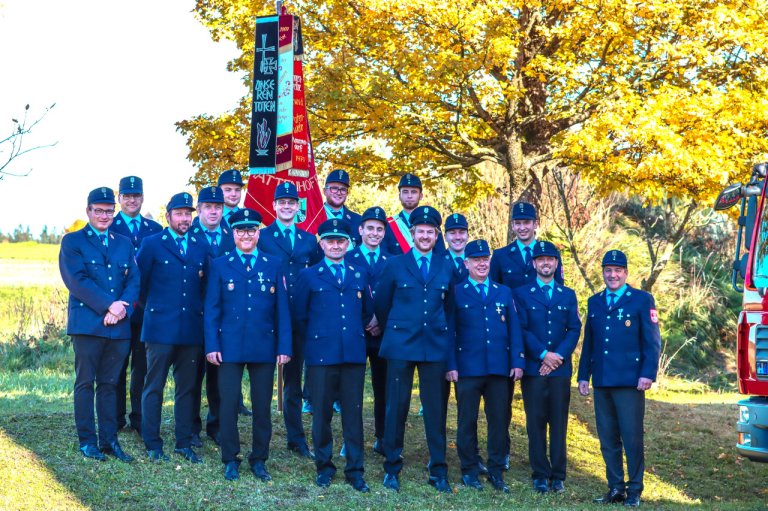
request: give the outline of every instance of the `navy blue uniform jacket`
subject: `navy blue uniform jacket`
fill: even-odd
[[[114,218],[109,230],[126,237],[132,242],[135,251],[137,253],[143,239],[153,234],[159,233],[163,228],[160,224],[153,220],[144,217],[140,215],[136,218],[139,222],[139,231],[135,234],[131,233],[130,226],[124,223],[122,215],[117,214]]]
[[[280,270],[279,260],[259,253],[250,272],[245,267],[237,252],[217,258],[212,261],[206,289],[204,323],[206,353],[220,352],[224,363],[275,363],[277,354],[292,356],[292,330],[287,291]]]
[[[139,273],[135,263],[133,247],[129,239],[112,232],[108,233],[108,247],[104,246],[90,226],[86,225],[83,229],[68,234],[62,239],[59,257],[59,266],[62,279],[69,292],[67,334],[72,335],[87,335],[115,339],[130,339],[130,317],[133,313],[139,294]],[[127,316],[115,325],[104,326],[103,321],[110,305],[117,300],[128,302]]]
[[[203,302],[205,281],[208,269],[209,253],[208,245],[190,234],[187,241],[186,255],[182,257],[168,227],[161,232],[145,239],[141,246],[137,255],[137,261],[141,275],[141,300],[144,305],[144,319],[141,337],[141,341],[161,344],[184,345],[202,345],[204,341],[203,330]]]
[[[269,226],[261,230],[257,246],[259,253],[276,256],[282,261],[281,272],[286,278],[288,293],[292,303],[296,282],[300,271],[308,267],[318,261],[320,257],[317,247],[316,237],[308,232],[296,227],[293,249],[280,230],[283,226],[276,220]]]
[[[217,240],[218,244],[218,248],[214,250],[210,243],[210,239],[206,233],[206,229],[202,227],[197,216],[193,221],[190,232],[197,237],[199,241],[203,241],[209,247],[211,259],[213,259],[235,251],[235,245],[232,230],[223,219],[220,224],[221,232]]]
[[[389,257],[375,289],[375,314],[384,331],[380,352],[380,357],[396,360],[431,362],[443,361],[447,363],[450,350],[454,348],[455,334],[453,318],[453,264],[433,252],[427,280],[423,279],[421,271],[410,250],[407,254]]]
[[[640,377],[656,380],[661,344],[657,313],[653,296],[646,292],[628,286],[623,295],[611,309],[607,307],[606,290],[601,291],[589,298],[584,334],[584,338],[578,373],[578,381],[589,381],[591,376],[594,387],[636,387]]]
[[[492,281],[501,283],[513,290],[524,285],[535,283],[537,274],[533,267],[532,260],[526,264],[520,251],[516,241],[504,247],[494,250],[491,259],[491,265],[489,277]],[[558,265],[555,272],[555,281],[560,284],[564,284],[563,271],[561,261],[558,259]]]
[[[515,298],[525,341],[525,354],[526,360],[524,374],[528,376],[540,376],[539,371],[541,364],[540,356],[545,351],[555,352],[563,357],[563,364],[547,376],[571,376],[573,371],[572,364],[572,355],[577,345],[581,332],[581,324],[575,292],[559,283],[554,283],[551,300],[548,300],[536,281],[532,283],[515,289],[513,293]]]
[[[346,272],[341,284],[323,260],[314,265],[300,272],[294,297],[295,319],[300,329],[299,335],[304,341],[304,354],[306,364],[310,366],[342,364],[346,363],[366,364],[366,346],[363,326],[370,322],[372,315],[372,299],[365,269],[345,263]]]
[[[472,284],[465,280],[455,286],[454,312],[456,329],[456,344],[448,363],[448,371],[457,370],[459,378],[492,375],[509,376],[511,368],[524,368],[522,333],[511,290],[505,286],[491,282],[485,300]]]
[[[358,245],[354,249],[349,251],[345,258],[346,262],[360,269],[364,269],[367,275],[368,283],[375,299],[375,289],[386,262],[393,256],[387,253],[380,244],[379,255],[374,266],[371,268],[369,259],[364,255]],[[382,336],[373,336],[366,332],[366,341],[369,348],[380,349],[381,340]]]

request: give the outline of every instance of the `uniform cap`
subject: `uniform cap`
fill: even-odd
[[[532,258],[536,258],[542,256],[549,256],[559,258],[560,254],[556,246],[552,243],[548,241],[536,241],[533,247],[532,254]]]
[[[479,240],[474,240],[468,243],[467,244],[464,251],[464,258],[487,257],[491,255],[491,251],[489,245],[487,241],[482,239],[477,239]]]
[[[136,176],[128,176],[122,178],[119,183],[119,194],[143,194],[143,183],[142,179]]]
[[[93,190],[89,193],[88,198],[88,206],[95,203],[106,204],[116,204],[115,199],[114,193],[112,189],[107,187],[101,187]]]
[[[536,220],[537,218],[537,212],[535,206],[527,202],[520,202],[514,205],[512,215],[513,220],[527,220],[525,219]]]
[[[422,188],[422,184],[420,178],[410,173],[405,173],[401,178],[398,185],[398,189],[405,187],[412,187],[417,188],[421,190]]]
[[[350,186],[350,179],[349,175],[345,170],[341,169],[336,169],[331,172],[326,178],[325,183],[326,187],[330,183],[341,183]]]
[[[201,189],[198,195],[198,203],[224,203],[223,192],[219,186],[212,186]]]
[[[299,200],[298,192],[296,186],[292,183],[287,181],[279,184],[275,189],[274,200],[285,198]]]
[[[222,186],[224,184],[235,184],[240,186],[244,185],[241,172],[236,169],[230,169],[220,174],[217,184],[218,186]]]
[[[229,220],[230,227],[234,229],[250,227],[257,227],[261,225],[262,217],[260,213],[252,209],[244,208],[236,211],[230,215]]]
[[[602,262],[602,267],[609,266],[617,266],[627,268],[627,257],[622,251],[618,250],[609,250],[604,256]]]
[[[169,212],[174,209],[195,209],[192,197],[189,193],[183,192],[182,193],[178,193],[172,196],[165,209]]]
[[[361,224],[368,220],[376,220],[386,224],[387,219],[386,212],[379,206],[369,208],[362,214],[361,219]]]
[[[462,214],[455,213],[446,217],[444,228],[446,232],[452,229],[468,229],[468,224],[467,220]]]
[[[351,227],[347,221],[339,219],[331,219],[323,222],[318,229],[318,234],[320,239],[333,238],[340,238],[351,239]]]
[[[438,228],[441,226],[442,222],[441,216],[435,208],[427,206],[419,206],[413,210],[409,218],[409,222],[413,226],[420,224],[432,225]]]

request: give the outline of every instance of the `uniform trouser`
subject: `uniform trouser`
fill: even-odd
[[[162,449],[163,443],[160,433],[160,428],[164,390],[169,370],[172,365],[175,385],[174,412],[176,448],[190,448],[193,424],[194,391],[200,363],[202,359],[202,345],[169,345],[153,343],[146,343],[147,363],[148,367],[142,403],[142,437],[148,450]]]
[[[610,488],[622,490],[626,489],[630,492],[641,493],[643,489],[644,459],[643,426],[645,406],[645,393],[633,387],[595,387],[594,392],[594,401],[597,430],[602,453],[606,466],[606,477]],[[626,453],[628,476],[628,482],[625,486],[622,458],[622,449]]]
[[[382,439],[384,434],[384,425],[386,409],[386,378],[387,364],[386,359],[379,356],[379,347],[373,347],[369,346],[367,349],[367,356],[369,361],[371,373],[371,381],[374,403],[374,433],[376,439]]]
[[[238,429],[238,419],[243,371],[247,368],[250,381],[250,393],[253,410],[252,421],[252,449],[248,459],[250,465],[267,460],[269,452],[269,445],[272,433],[271,412],[271,404],[274,379],[275,363],[223,363],[217,369],[220,403],[219,414],[222,463],[237,461],[236,457],[240,450],[240,439]],[[207,376],[211,379],[211,372]]]
[[[293,356],[289,362],[283,366],[283,415],[286,431],[287,444],[289,448],[306,445],[306,438],[303,427],[301,410],[302,406],[302,374],[304,366],[304,353],[303,344],[294,335],[293,344]],[[298,327],[293,330],[297,331]]]
[[[477,477],[479,473],[479,463],[477,429],[481,396],[484,401],[484,408],[487,424],[487,444],[488,462],[487,466],[489,474],[499,477],[503,469],[506,453],[504,440],[507,433],[506,411],[509,376],[488,375],[477,377],[460,377],[455,385],[458,408],[457,449],[461,465],[462,474]]]
[[[424,412],[423,418],[430,458],[428,467],[431,477],[447,477],[446,450],[446,428],[444,407],[445,379],[445,362],[419,362],[387,359],[387,368],[386,406],[384,440],[385,461],[384,468],[388,474],[396,474],[400,472],[403,463],[401,457],[404,444],[405,425],[409,410],[413,381],[414,370],[418,368],[419,378],[419,391]]]
[[[529,443],[529,457],[533,479],[548,479],[565,480],[567,459],[566,440],[571,387],[571,376],[524,376],[521,383],[526,419],[526,426]],[[547,455],[547,431],[549,427],[549,459]]]
[[[336,468],[332,461],[333,449],[333,438],[331,425],[334,399],[340,399],[342,412],[341,417],[343,438],[346,448],[346,466],[344,471],[347,478],[353,479],[362,476],[364,470],[362,405],[365,376],[365,364],[338,364],[323,366],[307,366],[307,377],[310,393],[313,399],[312,431],[316,470],[320,474],[335,475]]]
[[[128,419],[131,427],[140,431],[141,421],[141,399],[147,369],[145,347],[140,338],[142,323],[131,323],[130,352],[121,370],[117,386],[117,411],[118,429],[126,425],[125,417],[126,411],[126,394],[127,372],[129,361],[131,370],[130,377],[130,397],[131,409]]]
[[[130,343],[129,339],[119,340],[83,335],[72,335],[75,356],[74,415],[80,446],[97,444],[96,417],[98,421],[98,443],[104,447],[117,439],[116,390],[116,383],[128,352]]]
[[[506,420],[507,431],[505,435],[505,456],[510,453],[511,443],[510,436],[508,430],[511,426],[512,414],[512,404],[514,395],[515,381],[513,378],[509,378],[508,385],[508,396],[506,410],[507,415]]]
[[[219,413],[220,403],[218,367],[210,363],[203,357],[200,364],[195,389],[195,397],[193,415],[193,433],[199,435],[202,430],[202,422],[200,414],[201,410],[203,378],[205,379],[206,395],[208,406],[208,411],[206,419],[206,432],[209,436],[214,437],[218,434],[220,429],[219,420]]]

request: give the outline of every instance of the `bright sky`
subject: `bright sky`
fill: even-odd
[[[0,140],[12,130],[11,118],[23,115],[24,104],[30,103],[30,117],[38,116],[51,103],[57,104],[28,140],[29,146],[58,142],[55,147],[33,151],[15,161],[6,171],[18,173],[33,169],[28,177],[5,177],[0,183],[0,229],[7,234],[20,224],[29,226],[36,237],[44,225],[61,230],[78,218],[84,218],[88,190],[107,185],[116,190],[121,176],[138,175],[144,179],[145,199],[143,212],[156,216],[172,194],[190,189],[186,183],[195,170],[186,158],[187,150],[184,137],[175,130],[174,122],[203,113],[218,114],[233,107],[245,90],[236,74],[226,72],[226,63],[237,55],[235,44],[228,42],[213,43],[206,29],[193,17],[194,0],[134,0],[128,3],[99,0],[0,0],[0,40],[2,71],[0,75]]]

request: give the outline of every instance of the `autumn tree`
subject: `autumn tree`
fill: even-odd
[[[563,0],[415,0],[407,2],[379,0],[298,0],[286,4],[303,22],[307,95],[313,137],[320,163],[349,169],[354,179],[391,185],[402,171],[414,171],[428,181],[448,177],[461,185],[465,201],[493,191],[476,169],[487,161],[505,168],[512,201],[520,196],[538,200],[544,175],[557,165],[581,174],[603,194],[617,189],[652,203],[674,196],[694,210],[710,200],[719,187],[748,168],[751,159],[768,149],[768,65],[767,0],[647,0],[638,2]],[[201,115],[177,124],[188,139],[189,157],[199,169],[192,183],[209,183],[217,172],[230,167],[247,168],[250,76],[253,60],[255,15],[274,14],[273,3],[248,0],[197,0],[196,13],[215,39],[233,39],[242,52],[228,67],[242,76],[246,91],[229,113]]]

